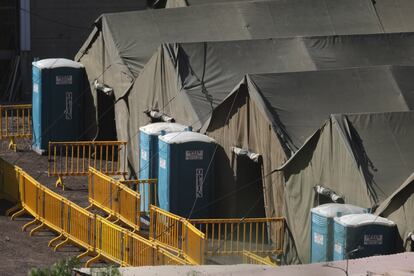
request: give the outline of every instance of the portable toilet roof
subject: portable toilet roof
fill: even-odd
[[[140,131],[145,133],[149,135],[159,135],[164,131],[167,133],[185,131],[188,127],[184,125],[176,123],[159,122],[157,123],[153,123],[139,128]]]
[[[385,218],[381,217],[377,215],[369,214],[349,214],[351,215],[347,215],[340,217],[338,217],[334,218],[335,222],[347,227],[358,227],[366,225],[376,225],[391,226],[395,226],[394,222]]]
[[[211,143],[215,143],[214,139],[205,135],[196,132],[188,131],[184,131],[186,132],[176,133],[171,133],[164,135],[160,136],[159,139],[160,140],[166,143],[171,144],[179,144],[191,142],[200,142]]]
[[[44,59],[32,62],[32,64],[40,69],[52,69],[65,67],[68,68],[84,68],[84,64],[75,61],[64,58],[47,58],[49,59]]]
[[[337,214],[340,213],[345,215],[349,214],[353,214],[362,213],[366,212],[366,209],[361,207],[349,204],[327,203],[329,204],[324,204],[313,208],[312,207],[311,212],[318,214],[324,217],[327,217],[332,218],[337,217]]]

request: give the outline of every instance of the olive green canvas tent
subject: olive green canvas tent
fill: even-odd
[[[112,97],[109,101],[115,102],[115,126],[108,126],[117,129],[118,139],[129,140],[124,134],[129,115],[128,99],[131,88],[144,67],[161,43],[180,42],[201,42],[300,36],[382,33],[381,23],[372,7],[371,0],[316,0],[311,3],[306,0],[291,0],[287,1],[265,1],[222,3],[216,3],[179,9],[164,9],[104,14],[96,20],[94,29],[74,59],[84,64],[91,86],[91,91],[95,100],[94,105],[98,105],[97,92],[105,88]],[[99,107],[98,114],[91,114],[87,119],[88,131],[87,136],[94,138],[99,130],[105,128],[107,124],[99,123]],[[406,26],[400,25],[398,32],[407,30]]]
[[[404,182],[390,197],[383,201],[376,211],[376,214],[394,221],[397,225],[400,236],[403,243],[403,247],[408,251],[412,251],[414,248],[414,235],[414,221],[413,217],[414,209],[414,171]]]
[[[352,114],[333,115],[313,134],[293,157],[280,168],[285,178],[285,213],[289,230],[301,262],[309,262],[310,234],[310,209],[330,200],[318,191],[322,188],[327,189],[339,197],[345,202],[359,206],[374,209],[387,200],[414,171],[414,127],[414,111],[400,112]],[[399,226],[406,227],[402,222],[411,224],[411,220],[405,222],[407,212],[394,212],[393,216]],[[413,104],[405,101],[412,96],[412,90],[403,102],[407,107]],[[383,211],[379,214],[391,214]],[[394,196],[403,195],[397,192]],[[398,201],[403,205],[401,201],[394,197]]]

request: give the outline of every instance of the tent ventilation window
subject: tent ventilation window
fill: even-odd
[[[252,161],[257,162],[259,161],[260,155],[261,154],[255,153],[254,153],[246,149],[244,149],[236,147],[232,147],[231,149],[233,153],[234,153],[238,156],[245,156],[252,160]]]
[[[316,185],[314,188],[318,196],[318,205],[330,202],[339,203],[344,203],[344,201],[343,197],[339,195],[332,190],[319,185]]]
[[[171,117],[167,115],[156,110],[149,110],[145,112],[151,119],[153,123],[158,122],[175,122],[174,118]]]

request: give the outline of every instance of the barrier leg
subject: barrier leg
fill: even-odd
[[[65,240],[55,246],[54,251],[55,252],[61,247],[65,245],[69,242],[69,238],[66,238]]]
[[[91,252],[88,250],[86,250],[86,251],[80,254],[76,257],[79,261],[80,260],[85,257],[89,255]]]
[[[44,227],[44,223],[41,223],[41,224],[34,228],[30,231],[29,236],[33,236],[34,233],[40,230]]]
[[[21,204],[18,204],[14,205],[14,206],[10,208],[5,212],[6,216],[10,216],[11,215],[22,208]]]
[[[56,187],[61,186],[63,191],[65,190],[65,186],[64,185],[63,180],[60,175],[59,177],[58,175],[58,178],[55,184]]]
[[[60,234],[60,235],[56,237],[49,241],[48,246],[50,247],[54,247],[54,245],[53,245],[56,241],[60,240],[63,236],[63,234]]]
[[[91,264],[100,260],[101,258],[101,254],[99,253],[98,255],[90,259],[86,262],[85,267],[90,267]]]
[[[89,205],[85,208],[85,210],[89,210],[95,205],[91,204]]]
[[[24,232],[27,228],[34,224],[36,224],[38,220],[36,219],[33,220],[27,223],[22,227],[22,231]]]
[[[10,138],[10,141],[8,147],[9,149],[15,151],[16,153],[17,149],[17,144],[16,146],[14,138]]]
[[[20,216],[26,213],[26,210],[25,209],[21,209],[21,210],[15,213],[11,216],[11,220],[14,220],[15,218]]]

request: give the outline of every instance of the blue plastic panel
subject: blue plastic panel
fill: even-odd
[[[332,259],[330,250],[332,243],[333,236],[332,229],[330,229],[333,222],[331,218],[323,217],[317,214],[312,213],[311,236],[311,262],[314,263],[329,261]]]
[[[32,143],[34,148],[39,149],[41,148],[42,116],[42,83],[41,70],[36,67],[33,67],[32,74],[32,112],[33,134],[33,139]]]
[[[213,172],[214,163],[211,159],[214,148],[214,143],[198,142],[190,142],[175,144],[169,144],[159,140],[159,178],[158,195],[160,207],[181,216],[188,217],[194,204],[193,211],[191,215],[192,218],[206,218],[210,216],[210,211],[209,204],[211,203],[213,191]]]
[[[33,89],[32,93],[33,113],[33,146],[34,150],[40,153],[47,151],[48,141],[76,141],[81,139],[81,128],[83,120],[83,108],[84,86],[85,76],[83,68],[68,68],[64,67],[49,69],[40,69],[33,65]]]
[[[342,260],[348,258],[350,259],[366,257],[377,255],[381,255],[394,253],[395,247],[394,249],[397,233],[396,228],[382,225],[365,225],[357,227],[346,227],[336,222],[334,224],[334,260]],[[359,249],[353,253],[349,253],[357,249]]]

